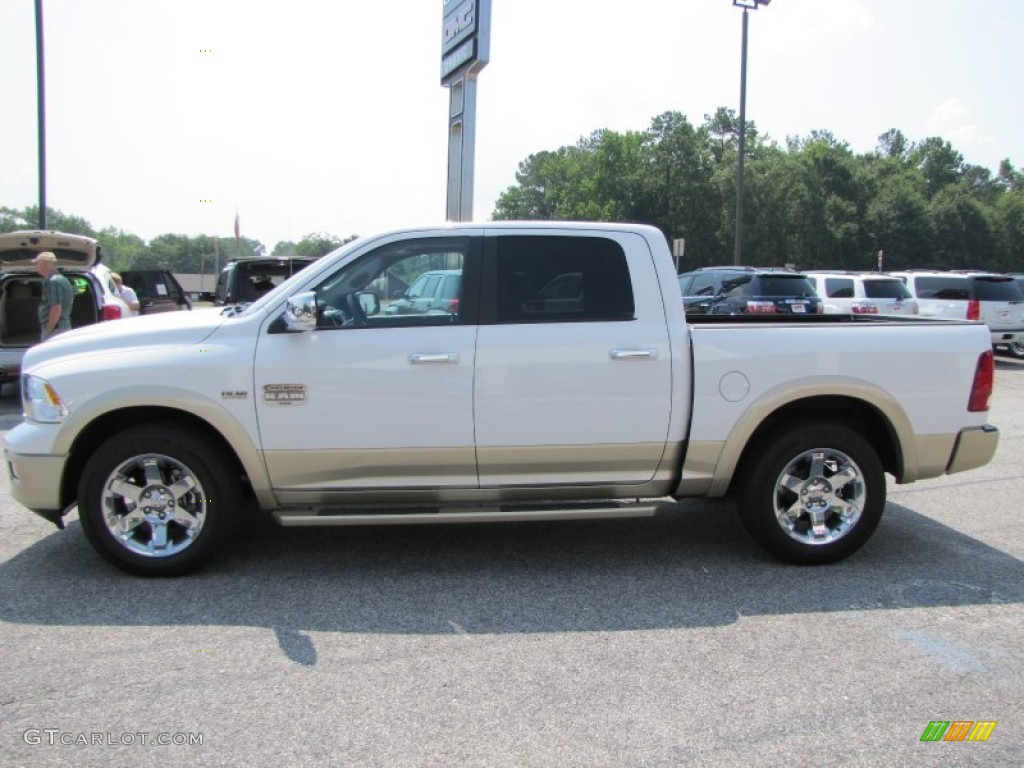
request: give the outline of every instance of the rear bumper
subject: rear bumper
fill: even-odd
[[[994,330],[990,329],[991,341],[993,345],[1004,345],[1016,342],[1024,341],[1024,330],[1020,329]]]
[[[989,425],[961,430],[957,438],[946,472],[950,474],[980,467],[988,463],[994,456],[999,440],[999,431],[995,426]]]

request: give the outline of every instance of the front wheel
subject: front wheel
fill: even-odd
[[[99,447],[86,464],[80,479],[78,501],[80,520],[87,538],[100,555],[122,570],[141,576],[176,576],[192,572],[208,562],[219,550],[227,534],[231,516],[241,503],[240,473],[228,456],[201,433],[167,423],[134,427],[117,434]]]
[[[1008,351],[1011,356],[1017,359],[1024,359],[1024,341],[1015,340],[1008,345]]]
[[[879,523],[885,505],[886,487],[883,469],[876,451],[859,433],[840,423],[796,425],[780,437],[760,442],[740,471],[749,473],[741,479],[738,496],[739,514],[744,525],[755,540],[777,558],[793,564],[820,564],[834,562],[849,556],[865,543]]]

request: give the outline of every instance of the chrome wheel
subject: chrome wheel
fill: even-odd
[[[113,539],[130,552],[150,558],[162,558],[178,554],[191,546],[206,523],[208,498],[194,471],[178,460],[163,454],[147,453],[132,457],[121,463],[111,472],[103,484],[102,497],[103,520]]]
[[[818,546],[832,543],[843,537],[855,527],[860,519],[867,500],[865,475],[849,455],[836,449],[816,448],[801,453],[790,461],[775,480],[774,510],[777,523],[789,537],[803,544]]]
[[[1024,358],[1024,342],[1020,341],[1014,341],[1008,345],[1010,355],[1018,359]]]

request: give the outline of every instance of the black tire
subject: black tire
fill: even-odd
[[[867,541],[879,523],[885,506],[886,486],[884,472],[876,450],[858,432],[839,422],[802,423],[756,444],[739,470],[743,473],[737,495],[740,518],[751,536],[769,552],[784,562],[803,565],[831,563],[851,555]]]
[[[1016,359],[1024,359],[1024,342],[1018,341],[1014,341],[1007,345],[1008,354]]]
[[[229,531],[233,515],[243,501],[238,467],[226,452],[199,431],[164,423],[134,426],[111,437],[94,452],[83,469],[79,484],[78,501],[79,517],[86,537],[100,555],[123,571],[142,576],[180,576],[194,571],[208,563],[219,552]],[[124,533],[118,536],[111,528],[120,524]]]

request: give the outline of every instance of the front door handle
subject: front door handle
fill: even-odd
[[[450,364],[459,362],[459,353],[413,353],[409,355],[409,362],[412,364]]]
[[[657,349],[611,349],[609,353],[611,360],[647,359],[657,359],[658,355]]]

